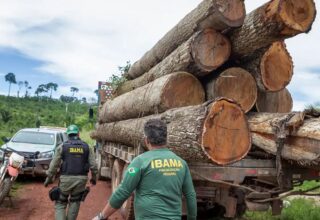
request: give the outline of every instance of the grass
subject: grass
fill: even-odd
[[[243,219],[254,220],[320,220],[320,208],[317,202],[312,198],[299,198],[295,197],[294,199],[286,199],[290,203],[288,207],[284,208],[280,216],[272,216],[271,211],[265,212],[253,212],[247,211]],[[314,187],[319,185],[320,183],[316,181],[305,181],[304,184],[298,187],[295,187],[295,190],[306,190]],[[320,188],[313,192],[320,193]]]
[[[91,130],[87,129],[83,129],[80,134],[81,139],[86,142],[89,146],[94,146],[95,144],[95,140],[94,140],[90,138],[90,134],[93,130],[93,129]]]
[[[271,211],[265,212],[247,212],[245,215],[243,219],[254,220],[319,220],[320,218],[320,209],[318,205],[317,207],[315,203],[312,199],[296,198],[297,199],[290,200],[291,205],[290,203],[289,207],[283,209],[281,216],[272,216]]]

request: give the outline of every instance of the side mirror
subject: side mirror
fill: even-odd
[[[3,142],[7,143],[12,139],[10,137],[2,137]]]
[[[34,155],[34,158],[37,159],[38,159],[38,157],[40,153],[39,151],[36,151]]]

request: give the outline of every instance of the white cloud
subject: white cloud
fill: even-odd
[[[80,88],[81,95],[90,94],[97,86],[98,80],[105,80],[113,73],[117,72],[117,66],[125,64],[126,60],[136,61],[182,18],[202,0],[163,0],[159,1],[141,0],[132,1],[128,0],[107,1],[103,0],[96,0],[92,1],[86,0],[53,0],[49,1],[33,0],[26,1],[14,0],[0,0],[0,46],[13,48],[32,58],[43,61],[45,65],[38,67],[43,71],[62,77],[69,83]],[[318,89],[315,83],[319,83],[319,77],[315,74],[307,71],[308,68],[319,66],[320,62],[316,52],[320,50],[320,45],[318,41],[320,37],[320,20],[317,18],[310,33],[300,35],[286,41],[288,49],[295,63],[295,73],[289,89],[293,94],[295,101],[294,108],[299,108],[306,103],[320,101]],[[246,0],[247,13],[268,1]],[[58,94],[69,93],[69,87],[60,87]],[[320,4],[317,0],[317,8],[320,8]],[[298,94],[303,94],[303,98],[298,96]]]

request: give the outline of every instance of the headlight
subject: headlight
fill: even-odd
[[[49,151],[47,152],[43,152],[38,155],[38,158],[52,158],[54,153],[54,151]]]

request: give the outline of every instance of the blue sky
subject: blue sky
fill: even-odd
[[[59,84],[59,89],[55,94],[55,98],[63,94],[70,94],[70,87],[74,86],[80,89],[78,96],[93,97],[99,80],[105,80],[117,71],[117,66],[125,64],[129,59],[133,62],[137,60],[183,17],[199,4],[202,0],[152,0],[120,0],[114,1],[96,0],[92,1],[84,0],[50,0],[46,1],[38,0],[23,1],[19,0],[0,0],[0,94],[7,94],[8,85],[4,80],[4,74],[11,72],[15,73],[18,81],[28,80],[33,88],[43,83],[54,82]],[[294,110],[301,110],[305,105],[320,102],[320,60],[317,54],[320,49],[320,21],[317,17],[310,34],[301,34],[293,38],[286,40],[287,48],[293,58],[294,64],[294,76],[288,88],[294,98]],[[245,0],[247,13],[251,11],[267,1]],[[17,86],[13,86],[12,93],[16,94]],[[316,7],[320,9],[320,1],[316,0]]]
[[[34,93],[34,89],[36,89],[38,85],[43,84],[50,82],[54,82],[67,87],[68,83],[62,78],[51,74],[44,73],[36,68],[44,64],[38,60],[34,60],[29,58],[15,50],[7,48],[1,48],[0,53],[0,94],[7,94],[9,85],[5,80],[5,75],[10,72],[15,73],[17,82],[20,81],[28,81],[30,86],[32,87],[32,93]],[[17,95],[18,85],[11,85],[11,95]],[[25,93],[25,88],[23,88],[21,93]]]

